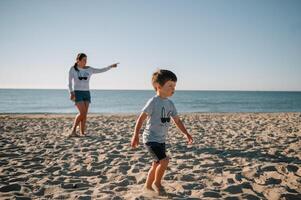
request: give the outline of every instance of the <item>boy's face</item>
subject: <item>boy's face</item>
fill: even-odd
[[[158,88],[157,88],[160,93],[167,97],[169,97],[173,95],[175,91],[176,83],[176,82],[170,80],[168,81],[162,86],[158,85]]]

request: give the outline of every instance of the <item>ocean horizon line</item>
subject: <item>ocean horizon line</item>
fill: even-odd
[[[220,89],[214,90],[210,90],[192,89],[176,89],[176,93],[178,91],[189,91],[198,92],[196,91],[205,92],[244,92],[301,92],[301,90],[234,90],[236,89],[230,90],[218,90]],[[0,90],[68,90],[68,88],[29,88],[0,88]],[[155,91],[152,89],[90,89],[90,91]]]
[[[177,106],[177,110],[182,113],[199,112],[219,112],[296,112],[301,112],[301,92],[283,91],[217,91],[209,90],[203,91],[183,90],[179,90],[170,98]],[[72,113],[76,111],[74,104],[69,98],[69,93],[67,89],[0,89],[0,102],[1,104],[0,113]],[[91,89],[92,103],[90,109],[90,113],[135,113],[141,110],[147,101],[156,94],[154,90],[105,90]]]

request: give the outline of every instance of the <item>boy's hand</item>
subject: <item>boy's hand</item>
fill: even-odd
[[[131,146],[132,148],[136,148],[139,144],[139,133],[142,125],[144,121],[147,117],[147,114],[143,112],[142,112],[138,118],[137,122],[135,126],[135,130],[131,140]]]
[[[191,135],[189,134],[185,135],[187,136],[188,142],[189,145],[193,143],[193,139]]]
[[[133,135],[131,142],[131,146],[132,148],[136,148],[139,144],[139,135],[135,135],[137,136]]]

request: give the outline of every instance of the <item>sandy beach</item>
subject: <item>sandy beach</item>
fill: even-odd
[[[198,114],[183,114],[181,117],[188,130],[194,136],[194,145],[187,146],[184,138],[174,124],[170,128],[167,147],[171,160],[163,182],[167,194],[160,195],[142,190],[150,165],[151,159],[141,142],[138,149],[132,150],[129,145],[137,116],[133,115],[101,115],[89,114],[87,125],[88,137],[67,137],[75,115],[34,115],[0,115],[0,199],[159,199],[247,199],[251,200],[262,199],[276,200],[281,199],[301,199],[301,113],[245,113],[211,114],[202,113]]]

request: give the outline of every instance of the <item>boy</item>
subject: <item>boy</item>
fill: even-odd
[[[153,158],[152,166],[149,170],[145,185],[145,188],[149,190],[154,190],[159,193],[165,191],[161,184],[161,180],[168,165],[169,159],[166,155],[165,150],[165,144],[166,136],[170,122],[170,118],[172,118],[176,125],[188,139],[188,144],[191,144],[193,140],[191,136],[187,131],[185,127],[182,122],[178,116],[177,111],[172,101],[167,98],[170,97],[174,94],[177,79],[176,75],[172,72],[168,70],[164,70],[160,69],[152,75],[152,84],[156,92],[156,96],[150,99],[142,110],[142,112],[138,118],[136,124],[134,133],[132,137],[131,144],[132,148],[136,148],[139,143],[139,133],[143,123],[147,117],[148,118],[146,127],[143,133],[143,142],[145,146]]]

